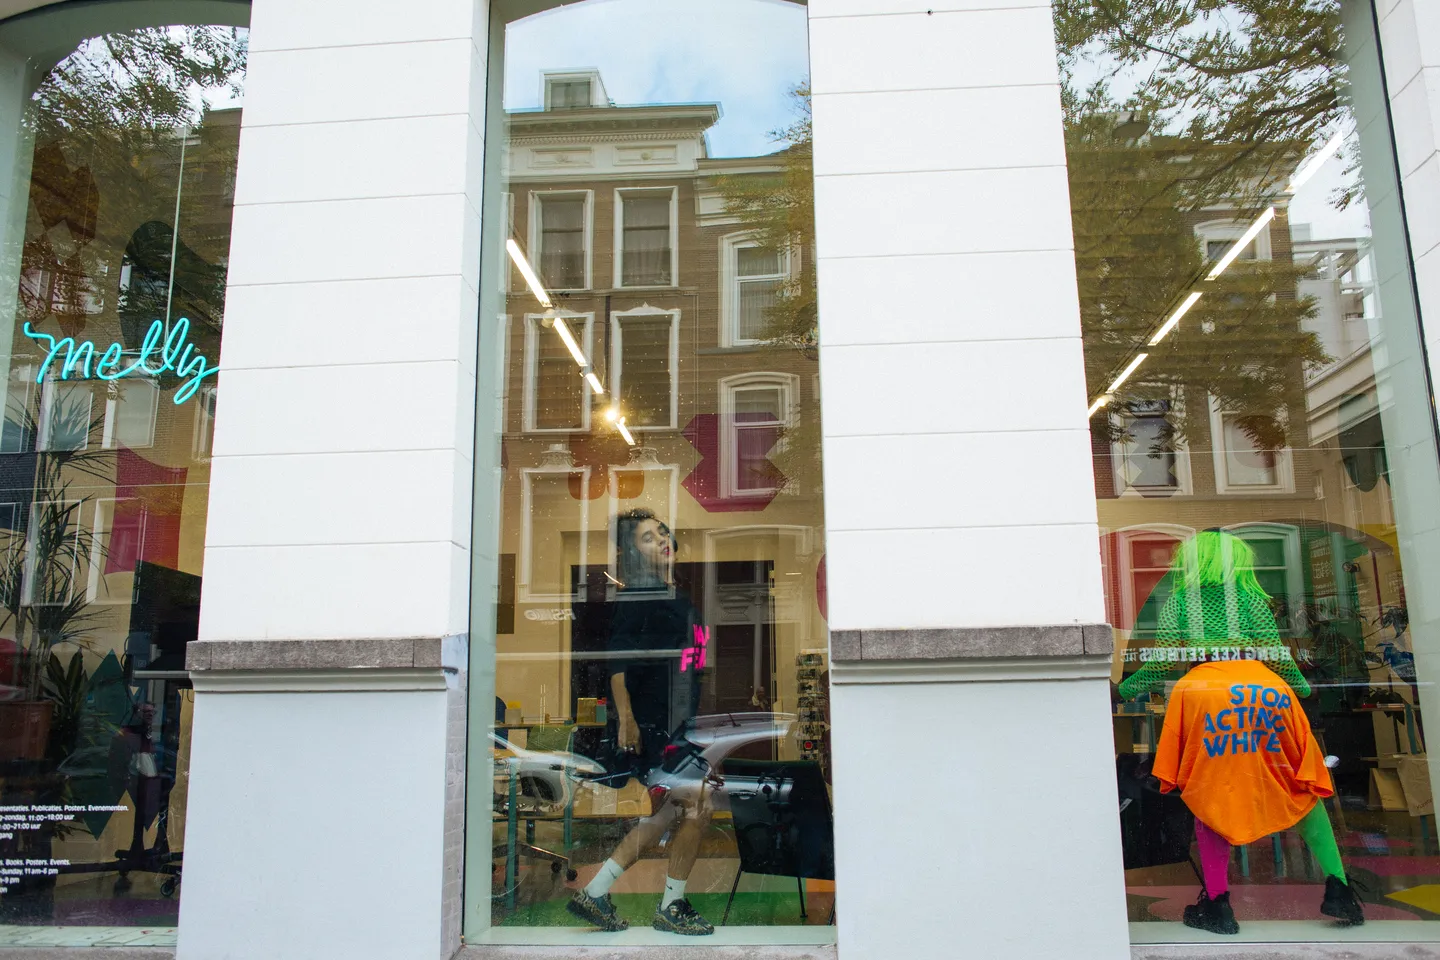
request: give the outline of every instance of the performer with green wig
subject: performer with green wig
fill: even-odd
[[[1361,905],[1347,878],[1330,819],[1321,798],[1334,795],[1331,779],[1318,757],[1319,747],[1297,703],[1281,727],[1276,714],[1245,712],[1243,691],[1262,689],[1259,680],[1277,685],[1266,693],[1291,710],[1291,696],[1306,697],[1312,691],[1279,634],[1266,594],[1254,575],[1255,553],[1242,539],[1223,531],[1203,531],[1178,546],[1169,575],[1172,592],[1159,613],[1158,645],[1138,671],[1118,686],[1122,699],[1147,695],[1176,673],[1191,671],[1177,686],[1168,709],[1153,768],[1164,792],[1179,788],[1193,813],[1204,887],[1196,904],[1184,908],[1183,923],[1210,932],[1233,935],[1240,931],[1229,901],[1228,874],[1232,836],[1242,835],[1249,820],[1297,829],[1327,878],[1321,912],[1351,926],[1365,922]],[[1252,717],[1245,733],[1218,734],[1232,729],[1226,716]],[[1219,713],[1197,713],[1196,702],[1202,698],[1216,701]],[[1278,813],[1271,793],[1291,798],[1294,805]],[[1299,772],[1309,756],[1309,781]],[[1274,735],[1261,753],[1258,743],[1270,734]],[[1283,746],[1278,738],[1282,733],[1291,739]]]
[[[1239,537],[1220,531],[1203,531],[1178,546],[1169,576],[1173,592],[1160,611],[1155,649],[1200,649],[1204,652],[1175,660],[1158,656],[1145,662],[1139,670],[1119,685],[1120,698],[1130,700],[1161,690],[1164,682],[1185,671],[1192,659],[1214,659],[1213,650],[1251,649],[1301,697],[1310,696],[1311,687],[1296,665],[1288,647],[1280,638],[1266,593],[1254,575],[1255,556],[1252,548]]]

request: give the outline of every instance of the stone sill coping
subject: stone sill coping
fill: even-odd
[[[1109,624],[1065,624],[1053,625],[920,629],[831,630],[830,648],[833,661],[910,661],[976,659],[1013,659],[1037,657],[1113,656],[1115,635]]]
[[[1440,960],[1440,943],[1368,942],[1325,943],[1270,943],[1218,942],[1210,944],[1131,945],[1130,960]],[[639,947],[481,946],[462,947],[453,960],[664,960],[837,960],[836,946],[708,947],[687,942],[669,946]],[[176,960],[173,948],[117,947],[0,947],[0,960]]]
[[[434,637],[408,638],[280,640],[276,639],[238,640],[194,640],[186,646],[186,669],[193,671],[254,671],[417,668],[441,669],[442,638]]]

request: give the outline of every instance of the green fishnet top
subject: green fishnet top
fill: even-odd
[[[1197,592],[1194,588],[1179,587],[1163,605],[1159,614],[1156,648],[1206,647],[1251,647],[1276,653],[1274,658],[1264,660],[1300,697],[1307,697],[1312,689],[1292,659],[1288,647],[1280,638],[1273,615],[1263,596],[1219,585],[1206,585],[1198,589],[1200,604],[1190,602]],[[1118,686],[1121,699],[1129,700],[1155,691],[1178,670],[1188,669],[1189,657],[1181,661],[1150,660]]]

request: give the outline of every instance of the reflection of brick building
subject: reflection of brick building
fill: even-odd
[[[501,650],[513,621],[515,650],[566,652],[577,629],[551,611],[567,606],[581,577],[592,583],[611,561],[612,517],[637,505],[651,509],[678,532],[680,573],[693,563],[694,591],[720,647],[712,702],[732,710],[779,697],[792,705],[795,652],[826,643],[822,616],[812,599],[819,566],[822,516],[817,462],[800,451],[796,425],[819,417],[815,358],[770,340],[770,309],[812,250],[761,248],[754,224],[726,208],[723,178],[779,177],[788,156],[710,158],[705,133],[720,118],[717,104],[611,106],[596,73],[546,74],[546,109],[509,114],[509,232],[537,271],[567,329],[606,391],[598,397],[518,270],[508,267],[504,516],[503,536]],[[544,688],[551,711],[559,713],[568,682],[555,662],[540,668],[502,662],[497,691],[531,697]],[[631,448],[604,414],[616,406],[637,444]]]
[[[1278,625],[1304,661],[1329,661],[1314,668],[1334,671],[1353,682],[1385,682],[1384,668],[1375,668],[1373,681],[1356,650],[1379,643],[1378,626],[1403,606],[1391,492],[1385,470],[1367,311],[1376,304],[1366,243],[1353,240],[1311,241],[1308,225],[1291,225],[1283,210],[1239,257],[1235,269],[1240,274],[1266,262],[1295,263],[1299,278],[1289,299],[1313,298],[1314,314],[1295,318],[1303,330],[1314,334],[1330,360],[1310,370],[1286,357],[1256,353],[1258,363],[1293,364],[1294,388],[1305,403],[1283,411],[1284,445],[1268,450],[1244,430],[1239,417],[1199,390],[1175,390],[1174,400],[1119,403],[1106,412],[1115,437],[1093,439],[1095,471],[1109,619],[1131,636],[1130,647],[1144,646],[1153,635],[1173,546],[1199,529],[1226,528],[1244,537],[1256,549],[1259,581],[1272,596]],[[1206,260],[1220,257],[1245,230],[1248,221],[1218,214],[1187,217]],[[1203,415],[1187,418],[1186,436],[1167,446],[1173,411],[1178,404],[1196,405]],[[1185,322],[1204,323],[1198,311]]]

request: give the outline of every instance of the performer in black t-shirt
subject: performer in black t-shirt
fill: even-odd
[[[687,935],[710,934],[714,929],[685,899],[685,886],[711,815],[711,789],[702,760],[691,756],[674,734],[696,715],[700,672],[705,666],[704,634],[697,629],[698,616],[689,598],[669,582],[676,542],[668,527],[647,510],[633,510],[617,518],[617,545],[619,578],[609,644],[611,709],[610,734],[615,745],[617,774],[607,780],[616,787],[634,777],[654,788],[663,775],[668,789],[656,809],[626,836],[586,887],[576,892],[566,909],[604,931],[624,930],[629,924],[617,914],[608,892],[616,879],[668,830],[672,829],[665,891],[651,923],[655,929]],[[667,763],[667,747],[674,745],[676,761]],[[662,772],[662,764],[680,768]]]

